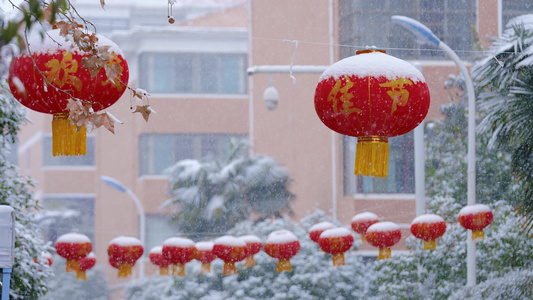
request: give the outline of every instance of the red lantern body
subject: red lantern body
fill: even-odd
[[[344,228],[332,228],[324,231],[320,236],[318,243],[321,249],[325,252],[333,255],[332,260],[334,266],[338,266],[345,265],[344,253],[350,249],[354,243],[354,239],[351,233],[348,229]]]
[[[92,244],[89,238],[83,234],[75,233],[69,233],[59,237],[56,241],[55,245],[56,253],[63,258],[67,259],[66,266],[66,272],[74,272],[79,273],[79,260],[83,258],[89,254],[92,250]]]
[[[424,241],[424,245],[423,249],[425,250],[432,249],[430,250],[436,249],[436,239],[440,237],[445,233],[446,229],[446,224],[444,220],[439,216],[434,214],[425,214],[415,218],[412,222],[411,229],[411,233],[416,237]]]
[[[245,235],[238,238],[242,240],[246,243],[246,244],[248,248],[248,255],[245,260],[244,265],[246,267],[251,267],[255,266],[255,260],[253,256],[261,251],[263,244],[261,239],[254,235]]]
[[[321,233],[328,229],[329,229],[337,227],[333,224],[329,222],[320,222],[310,227],[309,232],[309,236],[312,241],[316,243],[318,243],[319,238]]]
[[[108,254],[109,258],[115,262],[118,266],[118,277],[126,277],[132,274],[132,268],[135,264],[137,260],[141,257],[144,252],[144,249],[142,244],[137,238],[131,237],[120,236],[112,240],[111,241],[108,247]]]
[[[201,274],[211,273],[211,262],[216,259],[216,257],[213,252],[214,243],[205,241],[207,242],[199,242],[195,244],[195,246],[197,250],[196,254],[195,259],[201,262],[202,263],[201,270]]]
[[[224,261],[223,275],[236,275],[237,271],[235,266],[235,262],[243,261],[248,255],[248,248],[245,242],[233,236],[222,236],[224,237],[217,238],[214,242],[213,253],[219,258]]]
[[[105,109],[115,103],[125,91],[129,76],[128,66],[122,52],[117,45],[105,37],[97,35],[99,47],[108,46],[113,59],[106,62],[109,66],[116,67],[120,72],[115,80],[109,80],[103,67],[96,76],[92,77],[88,69],[83,68],[82,58],[90,57],[90,54],[79,49],[70,42],[65,42],[58,29],[49,31],[45,34],[42,40],[40,36],[30,40],[31,55],[24,53],[14,58],[10,66],[9,85],[14,97],[25,106],[35,111],[54,115],[53,124],[53,155],[86,155],[85,141],[86,129],[75,132],[76,126],[69,123],[67,105],[69,98],[77,98],[87,103],[91,103],[94,111]]]
[[[378,259],[389,259],[391,256],[391,251],[390,247],[396,244],[401,238],[401,231],[398,225],[394,223],[390,222],[379,222],[370,226],[366,233],[366,238],[369,243],[375,247],[379,247],[379,252]]]
[[[87,280],[86,271],[91,269],[95,266],[96,262],[96,257],[94,253],[95,252],[90,252],[87,256],[79,260],[79,268],[80,272],[77,273],[77,279],[86,281]]]
[[[421,123],[427,114],[430,102],[429,91],[422,74],[412,65],[404,61],[385,54],[385,51],[376,50],[357,51],[357,55],[344,59],[332,65],[322,74],[315,93],[315,109],[320,119],[330,129],[344,135],[358,137],[356,152],[355,175],[386,177],[388,166],[388,138],[404,134],[412,130]]]
[[[150,250],[149,255],[150,262],[157,266],[159,266],[159,275],[163,276],[165,275],[169,275],[169,271],[168,266],[170,265],[170,261],[169,261],[163,257],[162,250],[162,246],[157,246],[155,247],[154,247]]]
[[[168,239],[164,241],[163,245],[162,250],[163,257],[169,261],[172,265],[172,275],[184,277],[185,275],[185,264],[189,262],[195,258],[197,250],[193,241],[186,238],[174,237]]]
[[[484,233],[483,229],[492,223],[493,219],[493,214],[491,209],[487,205],[481,204],[475,204],[473,205],[468,205],[462,208],[459,213],[458,218],[459,223],[466,229],[472,230],[472,240],[477,240],[484,239]]]
[[[356,215],[352,218],[351,222],[351,226],[353,230],[361,235],[361,238],[364,243],[366,240],[365,235],[368,228],[372,225],[380,221],[377,215],[373,213],[369,212],[365,212]]]
[[[273,232],[269,234],[265,246],[265,252],[270,256],[279,260],[277,266],[277,272],[288,271],[292,271],[292,266],[289,259],[298,253],[301,247],[300,243],[295,235],[291,232],[287,230],[279,230]]]

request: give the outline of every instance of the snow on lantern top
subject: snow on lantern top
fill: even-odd
[[[367,233],[372,232],[385,231],[389,231],[400,230],[400,228],[396,223],[390,222],[379,222],[377,223],[372,225],[367,229]]]
[[[195,243],[191,240],[186,238],[176,237],[166,239],[163,243],[163,246],[173,246],[177,247],[186,248],[193,246],[195,246]]]
[[[437,215],[433,214],[424,214],[415,218],[412,222],[412,224],[423,223],[433,223],[444,222],[444,219],[441,217]]]
[[[351,236],[352,235],[350,231],[348,229],[341,227],[337,228],[328,229],[321,233],[320,238],[333,238],[340,237]]]
[[[214,244],[222,245],[226,246],[239,247],[247,247],[246,242],[234,236],[228,235],[217,238],[214,242]]]
[[[214,243],[209,241],[202,241],[195,244],[197,250],[202,251],[212,251],[214,246]]]
[[[351,221],[353,222],[371,220],[377,220],[379,219],[377,215],[373,213],[369,212],[362,212],[364,213],[360,213],[354,216]]]
[[[459,216],[464,215],[475,214],[485,212],[490,212],[492,211],[490,207],[486,205],[482,204],[474,204],[472,205],[468,205],[462,208],[459,212]]]
[[[262,243],[262,240],[258,237],[254,235],[243,235],[245,236],[241,236],[238,238],[242,240],[246,243]]]
[[[91,243],[91,240],[85,235],[78,233],[66,233],[68,234],[61,235],[56,241],[56,243]]]
[[[162,254],[162,246],[156,246],[152,248],[149,252],[149,253]]]
[[[326,222],[322,222],[315,224],[309,228],[309,231],[316,231],[329,229],[337,227],[335,225],[329,222],[325,221]]]
[[[298,239],[291,231],[285,230],[279,230],[273,232],[268,235],[266,243],[269,244],[279,244],[288,243],[296,241],[298,241]]]
[[[111,240],[109,244],[110,245],[115,244],[113,245],[124,246],[135,246],[142,245],[141,241],[134,237],[123,236],[119,236]]]

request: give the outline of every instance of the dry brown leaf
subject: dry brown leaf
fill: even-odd
[[[107,66],[100,58],[93,56],[90,56],[82,58],[83,68],[87,69],[91,75],[91,77],[94,77],[100,72],[101,68]]]
[[[149,105],[145,105],[143,106],[136,106],[136,108],[134,112],[133,113],[139,112],[140,113],[141,113],[146,122],[148,122],[149,116],[151,113],[152,112],[150,107]]]
[[[118,64],[114,64],[108,65],[110,64],[104,64],[103,66],[106,73],[106,75],[109,81],[113,81],[114,82],[118,77],[121,72],[120,67],[122,67]]]
[[[106,46],[102,46],[98,47],[98,52],[101,58],[105,60],[106,62],[111,60],[112,59],[114,58],[113,53],[109,52],[110,45],[104,45]]]
[[[60,28],[60,35],[64,37],[68,34],[69,34],[70,30],[70,24],[64,21],[60,21],[55,24],[55,28],[56,26],[59,30]]]
[[[104,9],[106,8],[104,7],[105,5],[105,0],[100,0],[101,7]]]

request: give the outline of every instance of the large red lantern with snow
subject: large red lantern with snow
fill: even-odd
[[[480,240],[484,239],[484,233],[483,229],[492,223],[493,219],[493,215],[492,211],[489,206],[482,204],[474,204],[472,205],[468,205],[462,208],[459,213],[458,218],[459,223],[466,229],[472,230],[472,240]]]
[[[424,245],[423,248],[425,250],[431,249],[432,250],[436,249],[436,239],[440,237],[445,233],[446,229],[446,224],[443,218],[437,215],[433,214],[423,214],[413,220],[411,226],[411,233],[416,237],[423,240]]]
[[[243,261],[248,255],[248,247],[244,241],[236,237],[227,235],[222,237],[217,238],[214,242],[213,253],[219,258],[224,261],[223,271],[223,275],[236,275],[237,271],[235,266],[235,262]]]
[[[77,279],[86,281],[87,280],[86,271],[91,269],[95,266],[96,262],[96,256],[94,252],[90,252],[87,256],[79,260],[79,271],[81,272],[77,272]]]
[[[378,259],[387,259],[391,258],[391,251],[390,247],[396,244],[401,238],[401,231],[398,225],[392,222],[378,222],[378,223],[371,225],[368,229],[366,233],[366,238],[369,243],[375,247],[379,247],[379,252]]]
[[[55,245],[56,253],[67,260],[66,265],[66,272],[73,272],[80,273],[79,265],[79,260],[87,256],[92,250],[92,244],[89,238],[83,234],[75,233],[69,233],[61,236],[56,240]],[[76,276],[78,277],[81,275],[79,274]]]
[[[200,273],[203,274],[210,273],[211,271],[211,262],[216,259],[216,257],[213,252],[214,242],[205,241],[203,242],[199,242],[195,244],[195,246],[197,250],[196,254],[195,259],[201,262],[202,264]]]
[[[372,225],[380,221],[377,215],[373,213],[369,212],[364,212],[354,216],[351,221],[351,226],[353,230],[361,235],[361,239],[364,243],[366,240],[365,235],[368,228]]]
[[[389,149],[388,138],[404,134],[412,130],[422,122],[428,112],[430,101],[429,91],[423,75],[412,65],[404,61],[388,55],[383,50],[364,50],[357,51],[357,55],[343,59],[326,69],[320,78],[315,94],[315,109],[322,122],[330,129],[344,135],[353,136],[358,138],[356,150],[355,175],[386,177],[388,169],[388,155]]]
[[[122,52],[114,42],[100,35],[96,35],[101,53],[100,57],[106,56],[109,60],[100,62],[107,65],[112,80],[108,76],[102,67],[95,76],[91,76],[91,71],[97,72],[84,67],[84,63],[93,58],[91,54],[80,49],[60,35],[60,29],[47,31],[43,38],[36,36],[29,42],[30,52],[25,52],[14,58],[10,66],[9,81],[9,86],[14,97],[25,106],[35,111],[53,115],[52,127],[53,139],[53,155],[86,155],[85,141],[86,135],[86,128],[76,131],[77,125],[70,125],[69,113],[67,106],[69,98],[77,98],[86,104],[90,104],[93,111],[99,111],[108,107],[115,103],[125,91],[129,76],[128,66]]]
[[[254,235],[243,235],[245,236],[240,236],[239,239],[243,240],[246,244],[248,248],[248,255],[245,260],[244,265],[244,266],[249,268],[255,266],[255,260],[253,256],[261,251],[261,250],[263,246],[262,240],[258,237]]]
[[[301,247],[298,238],[291,232],[287,230],[279,230],[273,232],[268,235],[267,240],[265,244],[265,252],[270,256],[279,260],[277,266],[277,272],[288,271],[292,271],[292,266],[289,259],[298,253]]]
[[[319,239],[321,233],[328,229],[329,229],[337,227],[333,224],[329,222],[321,222],[311,226],[308,231],[310,239],[314,242],[318,244]]]
[[[173,237],[164,241],[162,249],[163,257],[167,259],[171,263],[172,267],[172,275],[184,277],[185,275],[185,264],[189,262],[194,259],[197,251],[195,244],[192,240],[185,238],[177,237]]]
[[[170,261],[163,257],[162,250],[162,246],[154,246],[149,252],[149,259],[151,263],[159,267],[159,275],[163,276],[165,275],[169,275],[169,270],[168,266],[170,265]]]
[[[141,257],[144,252],[144,248],[141,242],[137,238],[124,236],[120,236],[110,241],[108,248],[108,255],[111,261],[112,259],[118,267],[118,277],[127,277],[132,274],[132,268],[135,264],[137,260]]]
[[[350,249],[354,243],[354,239],[351,232],[345,228],[334,228],[325,230],[320,236],[318,243],[321,249],[325,252],[333,255],[332,260],[333,266],[338,266],[345,265],[344,253]]]

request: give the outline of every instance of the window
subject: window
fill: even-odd
[[[86,142],[87,152],[86,156],[52,156],[52,136],[46,136],[43,140],[43,157],[42,162],[43,166],[95,166],[95,143],[94,136],[87,136]]]
[[[355,176],[354,173],[356,142],[356,138],[345,136],[343,137],[344,163],[344,195],[348,195],[356,193],[414,193],[414,150],[413,133],[411,132],[401,136],[389,138],[389,151],[388,174],[387,178],[381,178],[361,176]]]
[[[163,214],[147,214],[146,217],[145,248],[147,253],[152,247],[159,246],[167,239],[179,235],[179,230],[177,226],[172,221],[172,216]]]
[[[471,27],[475,25],[476,17],[476,0],[445,0],[441,1],[427,0],[384,0],[376,1],[354,0],[340,0],[340,30],[341,44],[361,47],[374,45],[380,48],[386,48],[388,54],[404,59],[440,59],[445,58],[441,51],[435,51],[425,46],[420,46],[416,43],[415,38],[409,31],[391,22],[391,15],[403,15],[419,21],[428,27],[442,40],[459,54],[463,58],[470,58],[472,53],[463,51],[471,51],[474,44],[474,37]],[[341,47],[341,57],[347,57],[355,54],[355,48]],[[417,50],[403,50],[407,48]]]
[[[191,134],[142,134],[139,139],[139,176],[146,175],[161,174],[163,170],[180,161],[186,159],[195,159],[199,160],[209,157],[215,157],[225,161],[229,157],[230,149],[230,139],[243,140],[245,135],[207,134],[201,134],[197,135]]]
[[[145,53],[140,56],[140,64],[142,72],[140,72],[140,80],[141,86],[152,93],[172,93],[195,94],[244,94],[247,92],[246,77],[246,54],[240,54],[192,53]]]
[[[45,196],[42,203],[43,209],[37,214],[37,221],[41,229],[44,239],[53,243],[61,235],[71,232],[76,232],[81,233],[87,236],[94,242],[94,221],[95,209],[93,196]]]
[[[502,27],[505,28],[510,20],[515,17],[519,16],[533,12],[533,4],[531,1],[517,0],[502,0]]]

